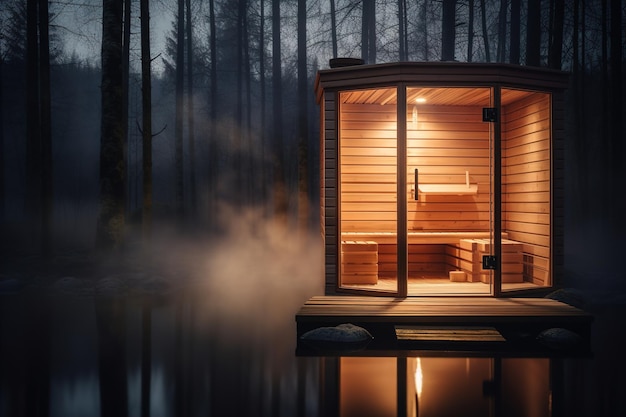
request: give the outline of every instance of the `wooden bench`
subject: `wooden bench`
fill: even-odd
[[[376,241],[348,240],[341,242],[341,253],[342,257],[341,270],[342,284],[377,284],[378,280],[378,245]]]
[[[409,230],[407,236],[409,244],[456,244],[462,239],[489,239],[491,233],[479,231],[415,231]],[[342,232],[342,241],[347,240],[372,241],[382,244],[395,244],[397,241],[397,234],[394,232]],[[508,233],[502,232],[502,239],[508,238]]]
[[[457,269],[466,272],[467,281],[472,282],[477,282],[490,283],[490,272],[482,269],[482,257],[491,253],[491,242],[487,239],[461,239],[458,243],[449,245],[446,249],[447,263],[451,269]],[[523,244],[519,242],[506,239],[502,239],[502,261],[501,265],[502,271],[502,283],[516,283],[523,282]]]

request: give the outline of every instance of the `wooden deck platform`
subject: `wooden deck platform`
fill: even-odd
[[[429,326],[433,328],[452,328],[488,327],[497,330],[504,338],[508,344],[529,345],[529,341],[534,343],[536,335],[549,328],[564,328],[575,332],[588,342],[593,316],[587,312],[555,300],[544,298],[445,297],[411,297],[404,299],[385,297],[343,296],[314,296],[303,305],[296,315],[298,337],[308,330],[325,326],[333,326],[343,323],[350,323],[366,328],[374,337],[372,349],[390,347],[395,349],[416,348],[415,344],[408,344],[396,337],[396,326]],[[438,343],[436,348],[444,348],[455,344]],[[471,348],[472,343],[457,344],[464,349]],[[419,347],[427,346],[422,343]]]

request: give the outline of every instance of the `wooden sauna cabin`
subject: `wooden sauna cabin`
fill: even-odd
[[[319,71],[314,86],[320,108],[321,156],[321,229],[325,254],[325,291],[327,295],[343,293],[402,297],[427,295],[448,296],[511,296],[523,293],[548,291],[559,283],[563,267],[564,127],[564,92],[568,84],[567,72],[503,64],[440,62],[404,62],[338,67]]]

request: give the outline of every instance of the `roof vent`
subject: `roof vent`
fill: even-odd
[[[351,66],[361,65],[365,64],[363,59],[355,58],[334,58],[329,61],[330,68],[335,68],[346,67]]]

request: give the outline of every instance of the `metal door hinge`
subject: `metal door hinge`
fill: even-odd
[[[482,260],[482,268],[485,270],[493,270],[497,269],[497,260],[496,256],[492,255],[483,255]]]
[[[483,117],[483,122],[497,122],[498,120],[498,112],[497,108],[493,107],[487,107],[489,108],[484,108],[482,109]]]

